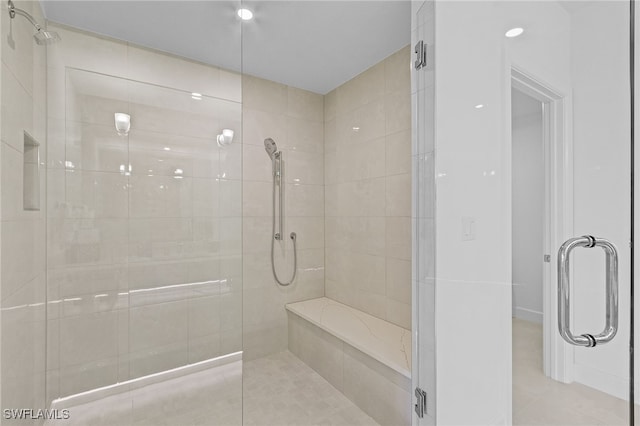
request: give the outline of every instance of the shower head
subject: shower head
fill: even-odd
[[[39,45],[47,45],[52,44],[60,40],[60,36],[56,32],[43,30],[42,28],[30,14],[22,9],[16,8],[12,0],[8,0],[8,5],[9,15],[11,19],[15,19],[16,15],[20,15],[27,19],[34,27],[36,29],[36,33],[34,35],[35,42]]]
[[[61,40],[60,36],[56,32],[52,31],[48,31],[40,29],[34,35],[35,42],[39,45],[48,45],[53,44]]]
[[[277,152],[277,146],[274,140],[270,138],[268,138],[264,140],[265,149],[270,158],[273,160],[274,156]]]

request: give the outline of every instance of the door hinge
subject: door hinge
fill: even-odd
[[[427,64],[427,46],[421,39],[415,46],[414,51],[416,55],[415,65],[415,69],[418,70],[426,66]]]
[[[545,254],[544,257],[544,262],[549,263],[551,262],[551,256],[549,254]]]
[[[427,393],[423,390],[418,387],[415,389],[416,403],[414,408],[416,413],[419,418],[423,418],[425,413],[427,412]]]

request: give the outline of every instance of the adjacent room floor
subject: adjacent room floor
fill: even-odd
[[[543,342],[542,325],[521,320],[513,319],[513,425],[628,425],[627,402],[580,384],[563,384],[546,377],[543,372],[542,355]]]

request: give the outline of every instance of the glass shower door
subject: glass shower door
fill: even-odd
[[[629,410],[631,307],[631,186],[630,2],[435,2],[435,164],[433,174],[435,181],[435,349],[437,393],[432,409],[438,424],[630,424]],[[428,140],[428,127],[421,136],[419,126],[418,141]],[[416,70],[419,91],[423,70]],[[418,339],[429,334],[419,329]]]

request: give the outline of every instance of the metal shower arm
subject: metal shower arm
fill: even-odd
[[[24,17],[35,27],[37,31],[41,31],[40,25],[36,22],[35,18],[27,12],[19,8],[16,8],[12,0],[8,0],[9,15],[11,19],[14,19],[16,15],[20,15]]]

